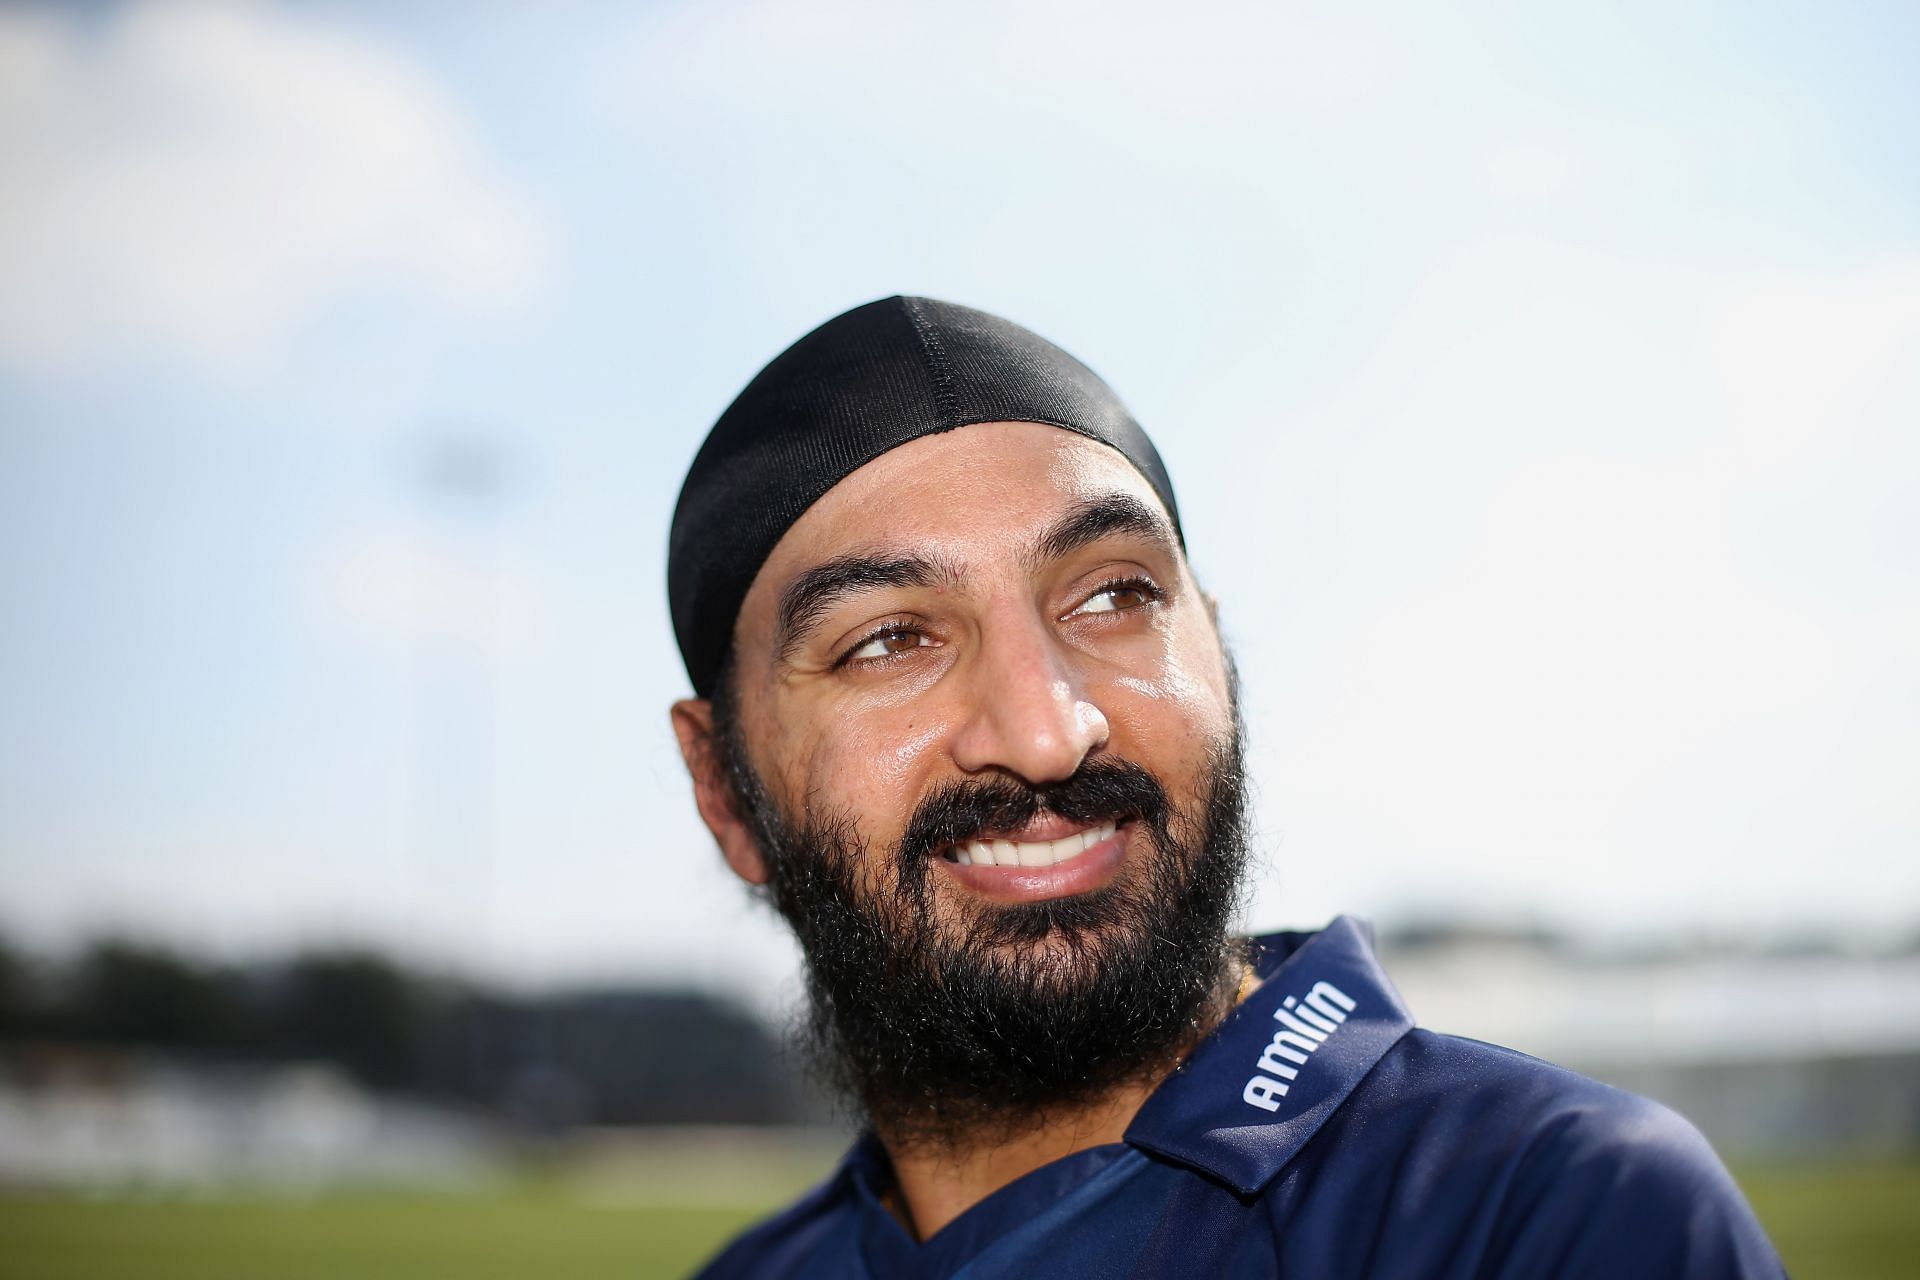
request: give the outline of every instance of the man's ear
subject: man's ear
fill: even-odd
[[[734,873],[753,885],[764,884],[768,878],[765,859],[750,827],[739,812],[738,801],[723,764],[718,740],[714,733],[711,701],[704,699],[689,699],[676,702],[671,709],[672,725],[693,784],[697,809]]]

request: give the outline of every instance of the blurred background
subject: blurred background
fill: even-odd
[[[1574,1065],[1679,1106],[1729,1158],[1797,1272],[1900,1275],[1920,1253],[1920,108],[1920,13],[1905,3],[1387,6],[821,3],[9,5],[0,9],[0,1228],[4,1276],[676,1275],[830,1164],[846,1135],[783,1047],[798,959],[775,919],[726,874],[692,808],[665,712],[687,689],[664,609],[664,535],[680,477],[712,420],[762,362],[822,319],[886,293],[927,293],[1009,315],[1100,369],[1156,437],[1243,674],[1263,861],[1245,925],[1256,931],[1370,917],[1417,1018]]]

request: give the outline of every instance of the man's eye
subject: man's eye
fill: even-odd
[[[1147,583],[1139,581],[1114,582],[1096,591],[1077,611],[1081,613],[1100,613],[1124,611],[1141,607],[1158,598],[1158,593]]]
[[[842,662],[879,659],[906,652],[930,643],[922,633],[910,628],[895,627],[882,631],[870,637],[845,655]]]

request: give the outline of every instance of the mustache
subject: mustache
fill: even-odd
[[[1143,767],[1123,760],[1089,760],[1067,779],[1038,787],[1007,777],[956,781],[940,786],[918,805],[897,848],[903,865],[919,866],[947,847],[978,837],[984,831],[1020,827],[1044,812],[1087,825],[1105,821],[1143,820],[1156,830],[1164,826],[1169,804],[1164,787]]]

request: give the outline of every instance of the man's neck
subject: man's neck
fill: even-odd
[[[1170,1072],[1257,983],[1251,967],[1237,961],[1221,976],[1220,991],[1200,1019],[1199,1034],[1155,1073],[1113,1087],[1095,1102],[1036,1117],[1011,1136],[999,1125],[990,1138],[931,1146],[891,1141],[885,1132],[878,1134],[893,1166],[894,1184],[887,1198],[890,1209],[916,1239],[926,1240],[983,1199],[1026,1174],[1079,1151],[1122,1140],[1135,1115]]]
[[[1158,1085],[1161,1076],[1151,1080],[1117,1087],[1094,1105],[1038,1120],[1017,1134],[990,1142],[948,1147],[898,1147],[883,1136],[896,1177],[888,1205],[916,1239],[925,1240],[998,1189],[1051,1162],[1095,1146],[1121,1141],[1135,1114]]]

